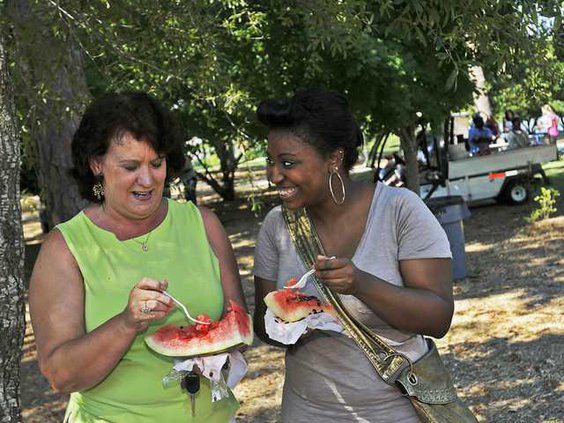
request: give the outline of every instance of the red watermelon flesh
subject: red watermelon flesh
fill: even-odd
[[[271,292],[264,297],[264,302],[274,315],[287,322],[292,322],[300,320],[311,314],[326,312],[335,315],[335,311],[332,305],[322,303],[317,297],[308,295],[296,289],[283,289]]]
[[[179,357],[190,357],[215,354],[243,345],[251,345],[253,340],[252,322],[250,317],[243,308],[231,300],[227,313],[220,321],[211,321],[207,315],[199,315],[197,320],[210,321],[210,325],[200,324],[185,326],[166,325],[161,328],[151,335],[145,338],[146,344],[156,352],[166,356]]]
[[[285,285],[286,287],[290,287],[296,284],[297,283],[296,278],[292,278],[288,280]]]

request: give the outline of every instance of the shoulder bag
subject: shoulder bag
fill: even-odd
[[[418,416],[423,423],[477,423],[476,418],[458,397],[449,374],[440,357],[435,344],[430,338],[425,338],[430,350],[422,357],[414,362],[401,353],[395,350],[379,337],[368,327],[351,316],[342,303],[339,296],[312,277],[317,288],[326,302],[334,306],[340,322],[361,349],[385,383],[397,386],[403,394],[409,398]],[[312,268],[317,255],[325,255],[323,247],[312,223],[305,209],[290,210],[282,206],[286,225],[299,256],[307,268]]]

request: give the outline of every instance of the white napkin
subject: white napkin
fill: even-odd
[[[324,312],[320,313],[312,314],[303,319],[296,322],[284,322],[279,319],[272,313],[270,309],[267,309],[264,317],[265,323],[265,329],[270,338],[285,345],[290,345],[295,344],[300,337],[308,328],[313,329],[328,330],[340,333],[344,332],[344,329],[335,317],[330,314]]]
[[[190,358],[183,361],[177,361],[173,368],[177,372],[187,371],[186,372],[192,371],[195,364],[198,368],[202,375],[211,380],[220,381],[220,371],[228,359],[230,363],[227,384],[232,390],[245,375],[247,371],[247,364],[242,354],[239,350],[234,350],[230,352],[214,355]]]

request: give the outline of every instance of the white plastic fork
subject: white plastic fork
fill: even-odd
[[[303,288],[306,284],[308,277],[315,273],[316,269],[312,268],[301,277],[296,284],[289,286],[285,286],[286,289],[298,289]],[[334,256],[327,258],[327,260],[332,260],[336,258],[337,257]]]
[[[191,316],[188,311],[184,304],[177,300],[176,298],[166,291],[162,291],[162,293],[174,301],[178,308],[180,308],[184,315],[186,319],[195,323],[204,324],[209,326],[210,322],[207,322],[196,319]]]
[[[286,286],[283,288],[290,289],[299,289],[304,287],[307,281],[307,278],[315,272],[317,270],[314,268],[312,269],[311,269],[302,276],[296,284],[290,286]]]

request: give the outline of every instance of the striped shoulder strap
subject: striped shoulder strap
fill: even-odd
[[[339,320],[342,325],[352,337],[371,363],[379,375],[386,383],[393,385],[403,370],[410,366],[409,360],[402,354],[396,351],[385,342],[366,326],[352,317],[343,305],[340,297],[312,276],[315,285],[326,302],[334,306]],[[282,209],[285,222],[291,238],[300,258],[307,269],[314,267],[316,255],[326,255],[319,237],[305,208],[291,210],[283,206]]]

